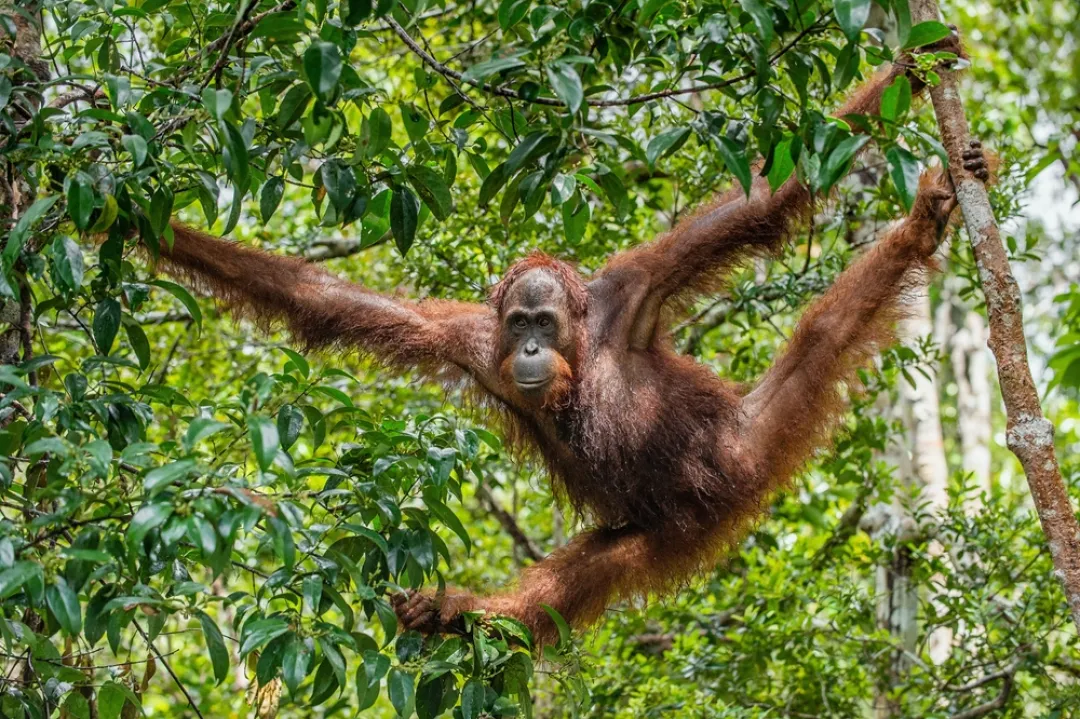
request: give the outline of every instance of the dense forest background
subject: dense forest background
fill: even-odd
[[[1080,717],[1080,646],[1018,463],[1005,447],[1004,420],[971,249],[958,230],[931,287],[903,328],[904,341],[875,364],[834,448],[817,459],[724,565],[667,600],[612,608],[602,625],[533,654],[521,626],[509,620],[477,622],[468,636],[430,639],[398,633],[388,597],[402,586],[498,588],[582,526],[552,499],[540,466],[517,462],[461,392],[390,376],[348,354],[317,356],[219,312],[212,301],[157,274],[131,234],[167,241],[170,216],[265,249],[309,259],[377,290],[478,300],[513,260],[537,247],[594,271],[611,253],[653,237],[705,199],[764,172],[776,187],[794,172],[831,199],[780,259],[750,265],[674,333],[680,348],[739,382],[759,376],[789,334],[801,309],[910,204],[919,166],[942,155],[932,113],[896,86],[849,178],[857,143],[827,115],[853,87],[903,50],[941,39],[944,25],[911,23],[907,0],[597,0],[575,3],[273,0],[0,1],[0,201],[5,217],[0,288],[0,715],[18,717],[285,716],[885,717]],[[973,133],[1002,160],[992,198],[1022,289],[1033,365],[1073,503],[1080,502],[1080,154],[1080,5],[1049,0],[952,0],[941,10],[960,29],[971,58],[961,83]]]

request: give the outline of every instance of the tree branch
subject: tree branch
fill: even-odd
[[[472,86],[490,94],[514,99],[534,104],[557,107],[567,106],[561,99],[544,97],[526,98],[515,90],[467,79],[459,72],[451,69],[438,61],[421,47],[393,18],[387,16],[387,24],[396,33],[415,55],[435,71],[444,76]],[[666,98],[724,88],[752,78],[757,73],[749,71],[727,80],[684,88],[676,88],[644,94],[622,99],[602,100],[586,100],[584,104],[594,107],[611,107],[631,105]],[[808,34],[816,30],[819,23],[815,22],[802,31],[791,41],[776,52],[770,59],[771,65]]]
[[[497,503],[485,484],[481,483],[477,487],[477,493],[488,509],[496,518],[510,536],[516,545],[526,556],[535,561],[539,561],[544,558],[544,554],[537,546],[524,532],[517,523],[514,517]]]
[[[997,696],[993,699],[966,710],[953,715],[951,719],[977,719],[988,714],[1004,707],[1010,697],[1014,684],[1014,676],[1011,674],[1003,676],[1004,680],[1001,690]]]
[[[1028,362],[1020,290],[1009,265],[985,187],[981,181],[963,168],[962,153],[969,148],[970,137],[967,119],[959,93],[955,72],[942,69],[941,83],[930,91],[958,202],[963,214],[986,302],[990,333],[989,344],[997,363],[999,381],[1007,417],[1007,444],[1023,467],[1053,560],[1056,575],[1061,582],[1076,626],[1080,631],[1080,527],[1066,490],[1054,451],[1054,426],[1043,414]],[[939,19],[937,0],[916,0],[911,7],[914,22]]]
[[[241,27],[247,25],[249,16],[260,0],[248,0],[248,4],[243,10],[241,15],[225,37],[222,45],[220,56],[201,84],[201,88],[206,88],[228,61],[229,52],[234,42],[238,41],[253,29],[257,23],[257,20],[251,21],[250,29],[243,33],[237,32]]]
[[[251,33],[257,24],[270,15],[291,10],[296,7],[296,0],[287,0],[270,9],[241,22],[229,33],[206,45],[201,54],[208,55],[215,52],[224,46],[229,45]],[[252,0],[248,13],[258,4],[258,0]]]
[[[164,667],[183,694],[197,717],[200,719],[205,719],[201,713],[196,703],[185,686],[178,677],[165,657],[161,654],[152,641],[137,621],[132,622],[139,633],[143,638],[153,654]]]

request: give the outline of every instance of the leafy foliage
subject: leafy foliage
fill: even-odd
[[[561,531],[547,496],[513,472],[499,440],[466,414],[446,413],[432,391],[389,380],[348,359],[311,358],[234,326],[194,291],[154,275],[151,263],[175,215],[274,249],[319,259],[361,257],[338,268],[374,285],[473,298],[525,247],[541,246],[577,258],[587,270],[730,182],[747,190],[758,173],[774,188],[796,175],[821,194],[838,189],[843,218],[881,219],[912,203],[919,162],[941,150],[916,116],[906,80],[889,87],[868,139],[828,116],[837,96],[901,51],[935,42],[948,30],[939,22],[913,26],[906,0],[821,3],[755,0],[538,3],[504,0],[457,6],[419,1],[44,0],[0,6],[3,31],[22,39],[41,21],[40,56],[6,44],[0,62],[5,206],[15,207],[0,256],[2,319],[28,335],[0,369],[0,591],[5,662],[0,714],[15,716],[131,717],[141,708],[165,713],[189,702],[210,717],[240,713],[242,688],[257,715],[499,716],[574,713],[684,716],[691,706],[718,715],[758,716],[775,709],[848,716],[861,710],[894,657],[874,620],[864,581],[895,549],[861,536],[824,563],[809,560],[826,544],[830,518],[865,492],[887,502],[897,490],[874,458],[891,429],[861,404],[851,430],[802,495],[784,500],[735,562],[703,587],[703,598],[614,619],[597,636],[544,649],[545,674],[536,673],[527,630],[508,618],[470,616],[464,635],[429,639],[398,632],[389,597],[403,588],[504,581],[514,551],[492,519],[470,513],[482,487],[505,488],[530,531],[551,539]],[[955,569],[917,540],[918,582],[945,576],[934,621],[979,634],[947,670],[1023,659],[1032,704],[1060,711],[1071,690],[1055,686],[1066,666],[1060,603],[1032,519],[1014,492],[1004,491],[976,518],[954,507],[938,540],[1001,561]],[[734,287],[725,317],[686,339],[691,349],[741,380],[760,372],[800,301],[823,288],[846,263],[845,221],[827,226],[795,257],[804,269]],[[906,686],[918,716],[970,708],[980,696],[942,694],[937,672],[914,673]],[[867,141],[885,159],[881,185],[866,192],[840,182]],[[899,350],[867,385],[883,395],[928,358]],[[648,656],[637,638],[658,629],[678,636],[662,662]],[[896,32],[865,26],[878,6]],[[969,258],[959,250],[952,261],[975,284]],[[1046,150],[1049,163],[1062,158],[1064,133]],[[1017,193],[1003,182],[1002,206]]]

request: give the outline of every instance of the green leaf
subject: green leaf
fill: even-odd
[[[89,225],[89,221],[94,208],[94,191],[92,178],[84,172],[79,171],[70,180],[67,193],[68,211],[75,225],[80,229],[86,229]]]
[[[309,575],[303,579],[302,587],[302,591],[304,606],[312,615],[317,616],[320,602],[322,597],[323,581],[319,575]]]
[[[149,284],[165,289],[183,304],[195,322],[197,326],[201,328],[202,318],[202,313],[197,303],[190,293],[183,287],[175,283],[165,280],[152,280]]]
[[[332,159],[323,163],[320,169],[320,176],[329,198],[333,204],[340,212],[346,210],[352,202],[356,188],[356,179],[353,169],[338,159]]]
[[[452,197],[449,189],[441,173],[423,165],[410,165],[406,170],[409,181],[419,196],[431,211],[432,215],[441,221],[447,220],[452,211]]]
[[[465,554],[472,554],[472,541],[469,537],[469,533],[461,523],[456,514],[447,506],[433,497],[426,497],[423,502],[428,506],[428,510],[449,529],[454,532],[465,546]]]
[[[238,202],[246,191],[249,183],[250,169],[250,162],[246,139],[239,129],[225,119],[219,123],[222,135],[225,153],[224,157],[229,177],[237,188],[242,188],[234,199],[234,203]]]
[[[748,158],[746,156],[745,149],[741,147],[733,140],[725,136],[718,136],[717,141],[717,148],[728,170],[734,174],[748,197],[751,191],[752,181],[751,171]]]
[[[494,168],[487,176],[482,183],[477,200],[479,207],[483,208],[487,206],[494,197],[504,186],[512,173],[507,163],[505,161]]]
[[[77,595],[62,577],[57,577],[53,583],[46,588],[46,597],[49,608],[64,631],[70,636],[75,637],[82,631],[82,615],[79,600]]]
[[[358,697],[358,710],[362,711],[371,707],[378,698],[381,678],[386,675],[390,667],[390,661],[388,657],[375,651],[368,650],[363,653],[362,665],[357,669],[356,678]]]
[[[591,206],[588,202],[581,199],[580,194],[576,194],[574,199],[562,204],[562,214],[564,234],[569,243],[576,244],[583,239],[591,216]]]
[[[411,142],[417,143],[424,139],[430,127],[430,122],[426,114],[412,103],[400,103],[399,108],[404,125]]]
[[[308,701],[310,706],[318,706],[330,698],[333,694],[341,685],[332,665],[329,661],[323,660],[319,665],[312,683],[312,692]]]
[[[313,647],[310,643],[310,639],[303,639],[294,635],[287,641],[282,660],[282,673],[285,683],[291,694],[295,695],[300,684],[309,672],[311,659],[313,654]]]
[[[9,235],[3,250],[3,258],[10,266],[19,255],[31,227],[36,222],[60,199],[60,195],[53,195],[35,201],[26,212],[22,215]]]
[[[392,133],[392,120],[389,114],[381,107],[375,107],[364,121],[361,133],[362,139],[366,137],[367,145],[364,155],[368,158],[378,157],[389,145]]]
[[[650,140],[646,149],[646,159],[650,167],[654,167],[657,160],[678,150],[686,141],[690,135],[690,127],[673,127],[665,130]]]
[[[61,716],[72,719],[91,719],[89,702],[85,695],[78,692],[69,692],[65,697],[61,705]]]
[[[148,495],[153,495],[159,490],[188,475],[195,466],[195,461],[191,459],[184,459],[155,468],[144,475],[144,489]]]
[[[920,174],[918,160],[914,155],[904,148],[894,145],[885,152],[889,167],[889,171],[902,203],[906,211],[910,212],[913,206],[917,192]]]
[[[372,0],[342,0],[339,4],[339,10],[342,24],[349,27],[354,27],[362,22],[370,16],[372,9]]]
[[[156,189],[151,198],[151,206],[149,216],[151,226],[154,232],[155,236],[160,237],[164,232],[169,223],[171,217],[174,200],[174,196],[171,190],[167,187],[163,185]]]
[[[897,40],[899,46],[904,47],[906,44],[910,35],[911,27],[911,18],[909,0],[893,0],[892,4],[894,9],[897,21]]]
[[[304,52],[303,65],[307,81],[315,95],[324,102],[329,100],[337,86],[342,72],[342,61],[339,49],[336,45],[326,42],[315,42]]]
[[[295,442],[299,436],[303,426],[304,416],[303,412],[291,404],[286,403],[279,409],[276,422],[282,449],[287,451]]]
[[[488,78],[497,73],[525,66],[525,62],[517,57],[509,57],[489,60],[470,67],[463,73],[462,80],[467,83],[482,84]]]
[[[214,620],[206,612],[198,611],[198,615],[213,668],[217,684],[220,684],[227,678],[230,664],[229,653],[221,633]]]
[[[135,168],[141,167],[145,161],[148,153],[148,145],[146,140],[138,135],[124,135],[121,139],[122,146],[132,155]]]
[[[185,450],[189,452],[201,441],[211,436],[231,427],[230,424],[218,421],[211,418],[203,417],[197,417],[191,421],[183,440],[183,446]]]
[[[279,177],[271,177],[263,184],[260,195],[260,214],[264,224],[268,222],[276,211],[283,196],[285,183],[283,178]]]
[[[393,189],[390,207],[390,219],[391,231],[400,253],[404,256],[415,240],[419,211],[419,202],[416,196],[406,187],[398,186]]]
[[[556,95],[565,102],[572,114],[576,114],[582,105],[584,98],[584,93],[580,78],[574,67],[569,64],[561,62],[556,62],[547,65],[547,77]]]
[[[233,100],[233,93],[226,89],[216,90],[212,88],[208,87],[203,90],[202,95],[203,103],[212,118],[219,121],[223,119],[225,115],[231,107]]]
[[[0,599],[5,599],[17,593],[26,582],[36,577],[40,578],[43,574],[40,565],[29,561],[19,561],[9,568],[0,572]]]
[[[573,175],[568,175],[561,173],[557,173],[553,179],[551,185],[551,206],[558,207],[562,205],[573,197],[577,186],[577,178]]]
[[[792,147],[795,137],[789,136],[780,141],[774,149],[773,162],[767,177],[770,187],[773,192],[780,188],[791,176],[795,168],[795,160],[792,153]]]
[[[308,378],[310,373],[310,364],[303,355],[291,349],[282,346],[280,349],[289,359],[292,364],[302,377]],[[287,364],[285,369],[288,369]]]
[[[68,236],[57,236],[53,241],[50,250],[50,256],[53,262],[54,277],[62,287],[70,292],[76,291],[81,287],[84,275],[85,266],[81,248]]]
[[[762,0],[740,0],[740,4],[745,12],[749,14],[754,24],[758,34],[763,44],[766,48],[770,45],[774,37],[774,26],[770,9],[762,4]]]
[[[109,355],[121,323],[121,305],[115,298],[105,298],[96,305],[92,328],[94,337],[101,355]]]
[[[911,106],[912,94],[910,82],[906,76],[900,74],[883,93],[880,108],[881,117],[890,121],[895,122],[901,119]]]
[[[251,442],[260,468],[265,471],[271,466],[277,454],[279,447],[279,435],[275,424],[266,418],[258,416],[249,416],[247,420]]]
[[[139,545],[149,532],[161,525],[174,513],[171,503],[162,502],[151,504],[144,504],[136,513],[132,519],[128,529],[128,540],[133,545]]]
[[[394,666],[390,671],[387,681],[387,691],[390,700],[399,717],[409,717],[413,712],[415,697],[414,676]]]
[[[533,160],[540,157],[554,149],[559,143],[558,137],[542,131],[530,134],[521,140],[508,157],[506,163],[508,172],[512,174]]]
[[[838,53],[833,79],[838,90],[842,90],[848,86],[853,79],[858,70],[861,60],[860,46],[856,43],[850,42]]]
[[[834,0],[834,11],[839,25],[849,40],[854,41],[858,36],[868,20],[871,8],[871,0]]]
[[[151,351],[148,338],[138,323],[132,318],[125,315],[122,320],[129,342],[138,360],[140,370],[146,370],[151,361]]]
[[[831,152],[821,168],[819,176],[819,188],[827,193],[839,179],[845,174],[856,154],[871,138],[866,135],[856,135],[845,139]]]
[[[540,605],[551,618],[557,629],[559,637],[559,646],[565,646],[570,642],[571,634],[571,630],[568,624],[558,611],[549,605],[541,603]]]
[[[279,130],[285,130],[293,126],[303,115],[312,99],[311,89],[305,83],[297,83],[287,91],[278,108],[276,115],[276,124]]]
[[[462,689],[460,702],[461,706],[462,719],[478,719],[483,711],[485,706],[485,689],[483,683],[477,679],[470,679]]]
[[[96,695],[99,719],[120,719],[125,704],[129,699],[131,690],[113,681],[108,681],[99,688]],[[133,706],[138,706],[138,703],[133,701]]]
[[[530,0],[501,0],[498,10],[498,19],[501,29],[506,30],[512,27],[524,19],[528,12],[530,4]]]
[[[950,28],[944,24],[936,21],[926,21],[912,27],[907,40],[903,45],[903,49],[911,49],[924,46],[938,41],[948,37],[951,33]]]

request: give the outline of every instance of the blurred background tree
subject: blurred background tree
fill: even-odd
[[[735,380],[751,380],[767,365],[807,302],[911,202],[911,173],[940,152],[930,114],[897,98],[852,177],[833,188],[853,159],[827,116],[840,95],[902,50],[942,38],[941,24],[911,25],[906,0],[597,1],[568,3],[383,1],[0,1],[0,206],[4,206],[0,323],[0,641],[0,715],[37,717],[286,716],[899,717],[1076,716],[1080,710],[1078,643],[1017,463],[1008,452],[970,249],[954,240],[942,274],[905,325],[905,342],[877,363],[842,435],[722,567],[668,601],[613,609],[600,627],[535,657],[524,629],[510,620],[477,621],[467,636],[429,639],[398,633],[387,595],[406,586],[498,587],[578,528],[551,500],[539,466],[515,464],[460,391],[389,379],[347,356],[315,358],[218,313],[212,301],[157,276],[132,237],[168,242],[170,216],[281,253],[306,257],[376,289],[476,300],[512,261],[534,247],[577,261],[587,274],[612,252],[648,239],[715,192],[748,181],[754,166],[776,185],[795,172],[831,199],[782,258],[750,267],[676,332],[681,347]],[[974,133],[1003,160],[993,200],[1025,293],[1030,342],[1070,492],[1080,499],[1080,300],[1077,6],[1048,0],[995,4],[958,0],[942,10],[962,30],[972,59],[963,85]]]

